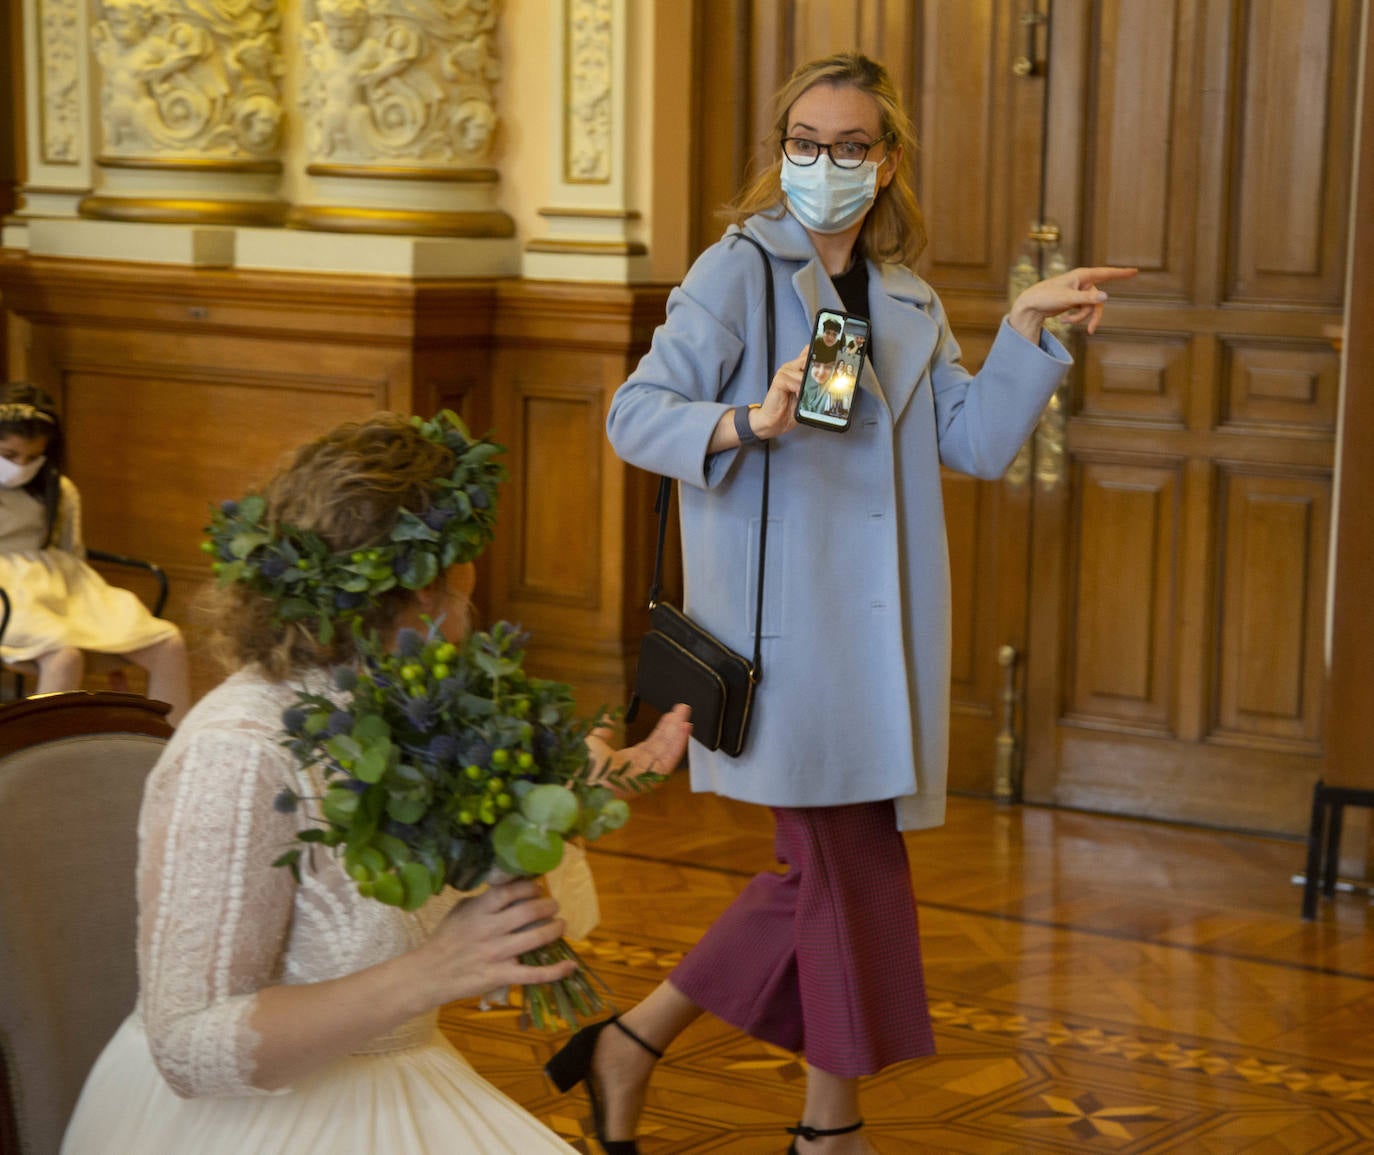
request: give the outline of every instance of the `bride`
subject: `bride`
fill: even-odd
[[[415,567],[417,550],[434,553],[436,580],[416,591],[394,588],[359,595],[329,588],[329,558],[312,592],[316,616],[287,621],[281,607],[294,584],[256,554],[226,574],[216,613],[219,648],[237,670],[190,711],[148,779],[139,826],[139,993],[137,1006],[96,1061],[63,1141],[63,1155],[123,1152],[222,1155],[472,1152],[518,1155],[572,1150],[540,1122],[481,1078],[437,1030],[437,1007],[506,986],[565,978],[574,964],[527,967],[516,956],[556,939],[564,929],[554,901],[523,879],[462,899],[449,890],[412,914],[360,896],[339,860],[326,851],[301,860],[300,880],[273,864],[305,820],[275,801],[287,787],[300,797],[320,796],[323,784],[282,746],[282,715],[303,687],[324,691],[329,667],[350,661],[354,622],[387,634],[428,617],[465,631],[475,556],[490,538],[496,470],[482,464],[486,453],[442,417],[421,425],[385,413],[365,422],[341,427],[303,448],[266,489],[264,523],[296,541],[317,534],[340,564],[357,557]],[[680,706],[640,745],[613,752],[595,737],[596,754],[632,771],[678,765],[690,727]],[[407,510],[438,531],[436,541],[417,541],[399,528]]]

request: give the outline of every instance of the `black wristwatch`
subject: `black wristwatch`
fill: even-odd
[[[749,411],[760,406],[756,404],[745,406],[737,406],[734,410],[734,427],[737,433],[741,447],[755,443],[759,440],[749,421]]]

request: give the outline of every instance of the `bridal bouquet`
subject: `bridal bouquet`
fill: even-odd
[[[416,910],[446,885],[468,891],[487,881],[543,875],[559,864],[568,837],[593,839],[624,824],[630,814],[627,804],[602,782],[638,790],[663,780],[660,775],[604,776],[598,782],[585,739],[591,724],[575,718],[569,686],[529,676],[523,668],[524,633],[508,623],[497,623],[490,632],[472,633],[461,646],[446,641],[437,631],[399,630],[394,650],[360,638],[361,664],[334,671],[337,694],[301,692],[283,717],[287,745],[304,766],[322,765],[326,792],[318,800],[322,823],[297,833],[298,841],[335,849],[362,895],[409,910]],[[604,1009],[579,959],[579,970],[563,982],[525,987],[525,1016],[543,1030]],[[522,962],[543,964],[577,956],[564,940],[522,956]],[[298,871],[302,847],[284,853],[275,863]],[[291,808],[300,800],[287,791],[278,805]]]

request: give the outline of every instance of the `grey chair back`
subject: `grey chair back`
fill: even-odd
[[[136,992],[136,898],[137,823],[144,781],[170,736],[166,704],[127,694],[74,692],[42,696],[0,707],[0,1150],[30,1155],[57,1155],[67,1123],[91,1065],[134,1004]]]

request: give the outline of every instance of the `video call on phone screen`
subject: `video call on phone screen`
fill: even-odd
[[[803,382],[799,410],[817,421],[842,426],[847,425],[870,327],[864,319],[822,310],[818,315],[809,358],[809,366]]]

